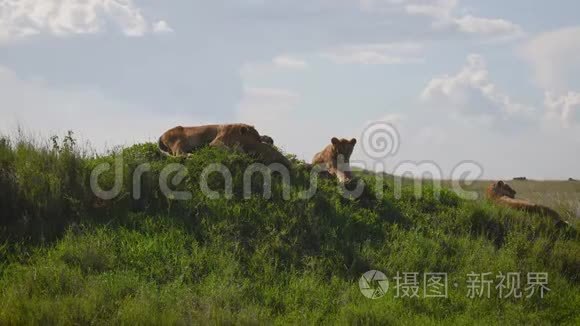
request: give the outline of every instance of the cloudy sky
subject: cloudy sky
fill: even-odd
[[[438,163],[446,176],[462,160],[479,162],[488,178],[523,176],[544,179],[580,177],[580,3],[576,0],[545,1],[533,0],[488,1],[446,0],[237,0],[187,1],[179,0],[0,0],[0,134],[12,134],[18,126],[37,135],[61,134],[70,128],[98,149],[154,140],[165,130],[176,125],[194,125],[206,123],[243,122],[254,124],[261,133],[268,134],[285,150],[308,160],[334,136],[359,138],[370,121],[389,121],[400,133],[399,152],[383,161],[389,173],[402,161]],[[371,162],[359,146],[352,159]]]

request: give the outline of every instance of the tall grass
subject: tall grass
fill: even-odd
[[[29,141],[0,140],[0,211],[3,240],[0,245],[0,324],[100,324],[104,323],[177,324],[208,323],[231,324],[285,323],[366,324],[512,323],[517,324],[580,323],[580,241],[574,230],[559,230],[541,218],[480,202],[465,202],[446,189],[437,197],[433,188],[426,185],[422,197],[415,198],[412,187],[404,188],[402,199],[395,199],[390,181],[385,184],[382,195],[377,196],[373,176],[363,175],[367,188],[359,199],[345,197],[333,180],[320,180],[318,192],[310,200],[299,199],[298,192],[309,187],[309,172],[299,167],[292,172],[291,200],[283,200],[282,178],[274,177],[272,200],[261,198],[261,179],[258,175],[251,186],[257,192],[249,199],[243,199],[243,170],[255,160],[241,153],[205,148],[187,159],[163,157],[153,144],[138,145],[105,155],[93,156],[80,152],[71,135],[43,146]],[[447,272],[450,284],[462,284],[459,288],[450,287],[448,299],[394,298],[392,290],[380,300],[368,300],[359,293],[358,278],[369,269],[381,270],[392,276],[397,272]],[[469,272],[548,272],[551,292],[543,299],[468,299],[464,285]],[[108,202],[95,197],[88,185],[92,169],[103,162],[114,163],[115,155],[122,154],[125,174],[120,195]],[[208,163],[219,162],[230,168],[234,181],[233,199],[208,199],[199,189],[199,175]],[[169,162],[185,164],[190,174],[175,189],[191,190],[193,198],[187,201],[170,200],[160,192],[158,179],[160,172]],[[140,200],[133,199],[132,173],[141,163],[150,163],[151,171],[143,174]],[[112,171],[99,179],[104,188],[114,184]],[[208,180],[213,190],[223,186],[223,179],[215,175]]]

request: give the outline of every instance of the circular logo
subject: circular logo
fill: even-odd
[[[362,147],[365,154],[374,159],[383,159],[387,157],[395,155],[398,151],[400,142],[399,134],[396,128],[392,124],[382,121],[378,121],[369,124],[365,129],[362,135]]]
[[[359,281],[359,287],[362,294],[366,297],[370,299],[378,299],[382,297],[387,293],[389,286],[389,282],[385,274],[379,271],[373,270],[367,272],[362,275]]]

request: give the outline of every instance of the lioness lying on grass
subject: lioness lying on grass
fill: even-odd
[[[159,138],[158,142],[159,150],[168,155],[178,156],[187,155],[200,148],[205,146],[222,147],[232,149],[240,149],[245,152],[258,158],[268,164],[278,162],[290,167],[290,163],[288,159],[275,148],[272,146],[273,140],[268,136],[261,136],[254,127],[246,124],[225,124],[223,125],[207,125],[192,127],[184,127],[178,126],[167,131]]]
[[[519,210],[531,213],[536,213],[550,218],[556,226],[561,226],[568,225],[568,223],[562,219],[558,213],[551,208],[533,203],[522,199],[515,199],[516,191],[503,181],[493,182],[487,189],[486,194],[488,199],[498,204]]]

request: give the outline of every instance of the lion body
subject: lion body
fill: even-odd
[[[323,150],[315,155],[312,161],[312,166],[319,166],[331,175],[337,177],[340,182],[347,182],[351,180],[352,176],[349,165],[352,152],[356,143],[356,139],[346,140],[348,139],[339,139],[335,137],[331,139],[331,144],[327,145]]]
[[[159,148],[164,152],[170,155],[178,156],[190,153],[202,147],[210,144],[217,136],[221,125],[203,125],[205,126],[187,127],[177,126],[165,132],[159,139]]]
[[[552,219],[556,225],[567,224],[556,211],[548,207],[536,204],[524,199],[515,199],[516,191],[507,184],[502,181],[492,183],[487,189],[486,194],[488,199],[500,205],[508,207],[529,213],[533,213],[548,217]]]
[[[179,126],[166,131],[159,139],[159,149],[169,155],[179,156],[189,154],[198,149],[205,146],[219,147],[231,149],[239,149],[251,155],[256,156],[268,164],[276,162],[281,163],[289,167],[290,163],[287,158],[269,143],[273,143],[272,137],[266,136],[261,136],[254,127],[246,124],[225,124],[223,125],[207,125],[192,127],[183,127]]]
[[[241,145],[241,149],[245,152],[252,156],[256,158],[260,161],[266,164],[279,163],[289,168],[292,166],[291,161],[279,151],[275,147],[264,142],[254,142]]]

